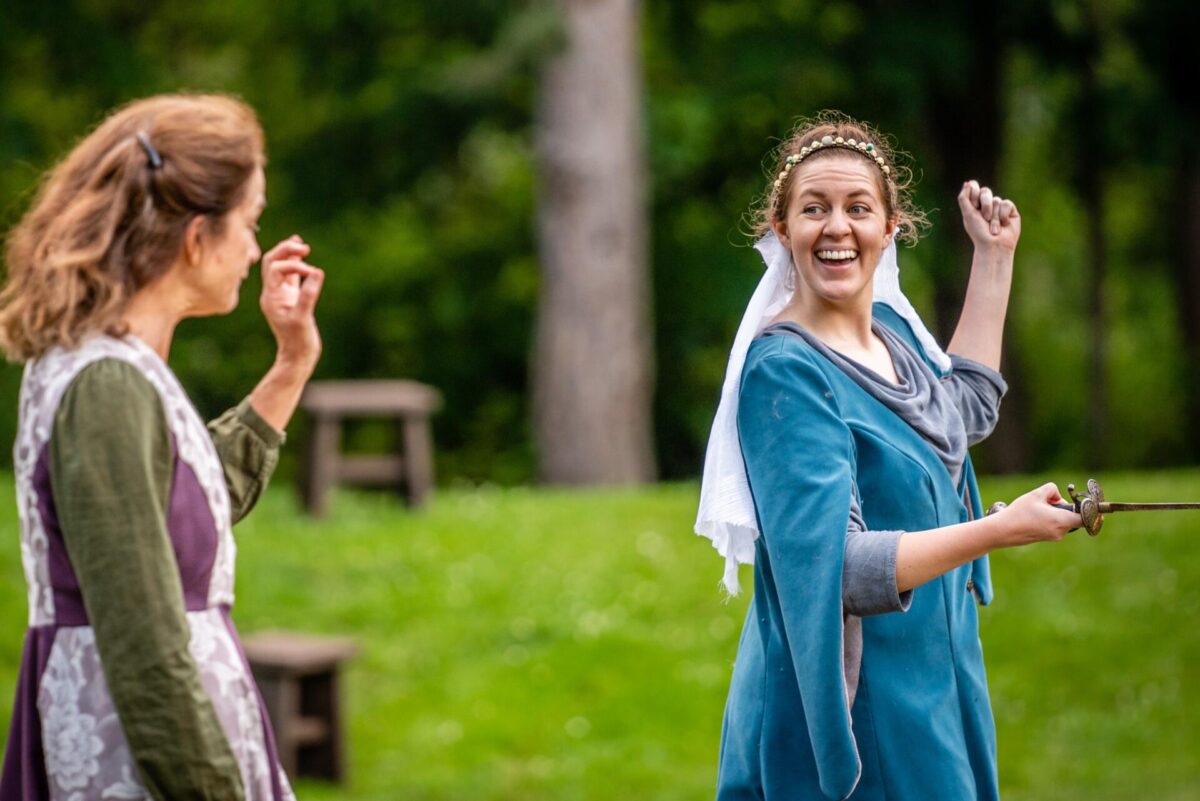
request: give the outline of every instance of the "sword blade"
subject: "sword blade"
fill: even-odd
[[[1125,503],[1101,502],[1097,505],[1102,514],[1127,511],[1154,511],[1177,510],[1200,510],[1200,502],[1166,503]]]

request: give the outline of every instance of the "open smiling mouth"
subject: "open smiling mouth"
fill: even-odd
[[[831,267],[842,267],[847,265],[858,257],[858,251],[849,249],[835,250],[816,250],[815,255],[821,263]]]

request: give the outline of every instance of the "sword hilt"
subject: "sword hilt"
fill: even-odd
[[[1095,479],[1089,478],[1087,482],[1087,493],[1081,496],[1076,494],[1074,484],[1068,484],[1068,494],[1074,505],[1074,509],[1081,517],[1085,528],[1091,536],[1097,536],[1100,532],[1104,520],[1101,507],[1105,500],[1103,490]]]
[[[1095,479],[1088,479],[1086,493],[1081,495],[1077,493],[1074,484],[1068,484],[1067,491],[1072,505],[1060,504],[1053,505],[1079,513],[1084,527],[1092,537],[1098,535],[1103,524],[1105,514],[1120,512],[1149,511],[1174,511],[1187,510],[1200,511],[1200,502],[1106,502],[1103,490]],[[988,514],[996,513],[1007,506],[1002,503],[996,503],[989,508]]]
[[[1058,508],[1075,512],[1080,515],[1083,521],[1083,526],[1090,536],[1098,536],[1103,524],[1103,517],[1100,506],[1104,501],[1104,494],[1098,483],[1093,479],[1089,479],[1087,485],[1088,490],[1087,494],[1081,496],[1077,494],[1074,484],[1068,484],[1067,491],[1072,503],[1057,503],[1052,505]],[[1005,502],[996,502],[991,505],[987,511],[988,515],[998,512],[1007,507]]]

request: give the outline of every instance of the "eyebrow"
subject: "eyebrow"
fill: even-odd
[[[806,188],[801,190],[801,197],[808,195],[814,196],[820,198],[828,197],[827,193],[815,188]],[[860,188],[847,193],[847,197],[852,198],[863,196],[871,196],[873,193],[869,190],[864,188]]]

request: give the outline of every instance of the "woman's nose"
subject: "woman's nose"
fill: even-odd
[[[826,219],[826,232],[831,235],[842,235],[850,232],[850,228],[848,218],[844,213],[838,210],[833,210]]]

